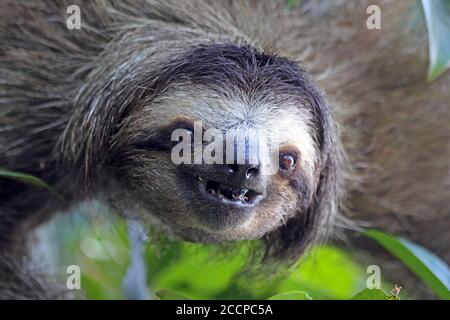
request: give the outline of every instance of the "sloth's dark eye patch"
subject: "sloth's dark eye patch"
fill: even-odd
[[[163,129],[165,131],[170,134],[177,129],[181,129],[186,131],[185,132],[191,135],[195,134],[194,133],[194,123],[191,121],[187,119],[178,119],[173,122],[168,126]]]
[[[184,130],[185,130],[185,134],[191,137],[191,142],[193,138],[192,138],[194,134],[193,131],[194,130],[182,128],[178,128]],[[177,142],[181,142],[183,139],[184,138],[180,136],[180,138],[179,136]]]
[[[280,153],[279,160],[279,167],[281,172],[285,174],[289,174],[294,168],[296,164],[297,160],[297,154],[293,152],[292,153],[286,152],[282,153]]]
[[[149,137],[144,137],[139,139],[134,145],[137,149],[143,150],[164,151],[170,151],[172,147],[171,141],[170,140],[170,136],[168,136],[163,134],[159,135],[160,134],[156,135],[153,135]]]
[[[180,129],[185,131],[183,135],[191,135],[191,141],[193,140],[194,128],[193,122],[188,119],[180,118],[170,123],[170,124],[159,129],[157,133],[146,137],[139,138],[135,145],[138,149],[152,150],[159,151],[171,151],[175,145],[184,139],[180,136],[177,141],[172,141],[172,134],[175,130]]]

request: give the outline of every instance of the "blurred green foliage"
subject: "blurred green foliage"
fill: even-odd
[[[382,290],[365,290],[368,276],[365,266],[356,261],[353,255],[343,249],[330,245],[324,245],[314,248],[299,265],[274,273],[257,263],[251,263],[260,259],[257,254],[260,243],[256,241],[246,241],[232,244],[210,245],[168,241],[156,233],[150,232],[150,239],[146,242],[143,256],[147,265],[146,270],[147,284],[154,299],[294,299],[298,300],[321,299],[380,299],[397,300],[397,295],[388,295]],[[82,273],[82,286],[86,299],[127,299],[122,289],[122,282],[130,264],[131,245],[129,241],[127,223],[122,219],[114,215],[93,215],[73,214],[59,218],[42,232],[53,247],[48,251],[58,252],[56,261],[61,267],[74,264],[80,266]],[[444,300],[448,298],[447,284],[450,276],[448,266],[441,260],[430,252],[406,240],[375,231],[367,231],[366,235],[376,240],[409,267]],[[393,285],[383,280],[382,288],[392,288]],[[401,297],[406,298],[402,292]]]
[[[394,236],[375,230],[369,230],[364,233],[379,242],[383,247],[399,259],[420,279],[435,293],[438,298],[449,300],[450,298],[450,270],[447,264],[441,259],[426,249],[417,245],[406,239]]]
[[[147,265],[148,286],[153,294],[162,293],[166,297],[176,293],[194,299],[254,299],[283,298],[279,294],[315,299],[347,299],[365,288],[367,275],[364,266],[360,265],[351,255],[336,247],[328,245],[315,248],[300,265],[272,276],[263,269],[252,267],[252,259],[258,259],[253,254],[258,243],[250,241],[222,246],[197,244],[182,242],[170,242],[151,239],[146,245],[144,255]],[[52,235],[51,243],[57,244],[60,266],[73,264],[80,265],[82,272],[82,286],[87,299],[125,299],[121,286],[130,261],[130,244],[128,239],[126,222],[118,218],[105,217],[83,218],[75,216],[68,218],[60,218],[53,227],[57,232],[45,232]]]
[[[385,293],[382,289],[364,289],[353,297],[352,296],[351,300],[399,300],[399,298],[395,295],[389,295]]]

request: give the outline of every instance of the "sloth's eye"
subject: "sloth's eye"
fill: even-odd
[[[138,149],[150,150],[159,151],[171,151],[174,146],[178,143],[184,140],[188,141],[192,141],[193,137],[194,129],[193,123],[184,119],[180,119],[182,120],[177,120],[170,124],[161,128],[155,133],[154,133],[149,137],[144,137],[137,141],[135,144]],[[172,134],[177,130],[179,135],[175,135],[175,140],[172,140]]]
[[[189,141],[192,141],[194,133],[193,134],[193,129],[185,127],[179,127],[178,130],[183,130],[183,136],[188,137]],[[183,139],[183,137],[181,136],[178,137],[178,142],[181,142]]]
[[[194,134],[194,124],[192,121],[185,119],[180,119],[176,121],[175,121],[164,130],[170,135],[174,134],[175,132],[178,136],[179,134],[177,141],[174,142],[181,142],[183,139],[183,137],[192,141]]]
[[[279,158],[279,166],[280,170],[284,173],[289,173],[294,167],[296,163],[296,155],[287,153],[288,154],[281,154]]]

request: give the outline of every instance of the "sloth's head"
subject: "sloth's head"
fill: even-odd
[[[263,53],[248,45],[222,44],[208,44],[196,46],[161,63],[156,70],[148,71],[141,65],[134,70],[132,64],[113,80],[96,86],[108,91],[94,99],[105,99],[103,105],[92,98],[93,92],[88,92],[90,108],[90,119],[78,120],[79,135],[91,134],[92,138],[85,138],[84,161],[87,169],[104,168],[107,178],[113,180],[116,190],[113,202],[129,205],[143,217],[148,217],[165,231],[187,240],[205,242],[265,238],[269,253],[296,255],[311,241],[326,234],[332,226],[338,203],[337,186],[339,182],[339,149],[334,127],[325,98],[302,69],[294,62],[270,53]]]

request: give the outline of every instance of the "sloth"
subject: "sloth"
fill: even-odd
[[[38,176],[62,197],[62,201],[44,189],[0,177],[0,271],[0,297],[51,298],[60,295],[37,280],[35,292],[28,292],[30,278],[22,261],[30,249],[29,237],[39,225],[85,201],[97,199],[129,218],[138,218],[176,239],[206,243],[260,239],[264,245],[264,263],[294,263],[313,244],[368,226],[410,238],[449,261],[450,149],[449,75],[444,75],[432,84],[425,81],[427,60],[426,31],[419,7],[409,1],[376,1],[383,15],[381,30],[368,30],[366,24],[368,2],[302,1],[296,8],[286,9],[286,2],[228,1],[143,1],[79,2],[82,29],[68,30],[65,10],[74,1],[2,2],[0,65],[0,168]],[[264,164],[275,161],[266,142],[258,144],[259,153],[249,162],[249,144],[244,144],[244,161],[237,161],[232,148],[225,148],[217,163],[198,162],[177,164],[173,160],[173,132],[181,128],[188,136],[214,129],[227,134],[224,143],[248,140],[250,131],[270,128],[277,132],[276,172],[269,172]],[[372,261],[382,253],[366,240],[350,235],[344,244],[371,250]],[[404,281],[416,281],[409,274]]]

